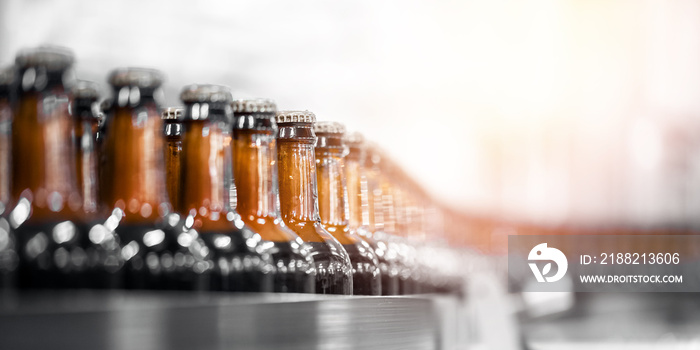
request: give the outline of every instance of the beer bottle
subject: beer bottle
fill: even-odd
[[[276,141],[277,125],[275,118],[276,106],[273,101],[261,99],[239,100],[233,102],[233,169],[237,198],[237,209],[245,223],[261,236],[262,240],[274,248],[272,255],[275,279],[273,284],[275,292],[315,293],[315,270],[312,259],[306,246],[296,234],[286,227],[280,216],[279,207],[277,168],[277,145]]]
[[[16,240],[5,214],[10,208],[11,203],[10,188],[11,168],[11,135],[13,88],[15,72],[14,67],[10,67],[0,70],[0,290],[6,290],[14,288],[16,284],[16,276],[15,274],[19,260],[16,249]]]
[[[75,147],[76,151],[76,175],[79,187],[80,193],[82,197],[84,210],[89,213],[97,213],[98,197],[97,191],[98,187],[96,136],[98,124],[98,117],[95,112],[95,105],[99,95],[97,84],[86,81],[78,81],[72,92],[72,109],[74,121],[74,125],[73,136],[76,143]]]
[[[23,51],[16,57],[16,65],[20,79],[16,87],[18,101],[15,108],[12,132],[12,197],[15,205],[8,217],[19,243],[18,248],[20,255],[19,284],[21,288],[114,288],[120,286],[121,257],[117,239],[101,224],[95,224],[93,218],[85,210],[76,177],[75,144],[73,137],[74,122],[69,110],[70,99],[69,90],[73,81],[71,71],[73,56],[69,50],[53,47],[43,47],[36,49]]]
[[[211,262],[205,245],[196,232],[187,230],[179,215],[171,212],[171,206],[166,195],[163,157],[164,151],[163,122],[160,115],[159,104],[156,99],[161,94],[162,74],[155,70],[140,68],[123,68],[114,70],[108,79],[113,89],[113,100],[106,117],[101,155],[103,166],[101,185],[101,202],[112,212],[107,221],[107,228],[117,233],[122,245],[121,254],[125,261],[125,286],[129,289],[165,289],[196,290],[208,288],[208,276]]]
[[[399,235],[397,228],[397,214],[395,189],[389,177],[392,168],[391,164],[381,152],[375,147],[368,147],[368,155],[366,163],[369,191],[369,208],[371,213],[370,224],[373,229],[374,238],[381,242],[386,242],[389,252],[395,252],[396,256],[391,258],[396,258],[399,278],[399,295],[413,294],[413,284],[411,278],[410,246]]]
[[[180,191],[182,184],[180,180],[181,166],[182,138],[182,119],[183,109],[179,107],[167,107],[162,112],[162,118],[165,124],[164,134],[165,138],[165,153],[164,158],[166,182],[166,188],[171,204],[174,208],[180,208]]]
[[[189,85],[184,88],[181,94],[181,99],[185,104],[183,119],[183,148],[181,156],[182,166],[181,178],[182,188],[180,212],[187,216],[188,221],[193,220],[192,230],[198,232],[201,238],[205,241],[214,261],[214,270],[212,274],[212,290],[256,292],[272,292],[274,278],[272,260],[270,255],[274,248],[264,244],[260,236],[244,224],[237,212],[229,204],[229,182],[227,169],[231,167],[230,151],[226,150],[224,140],[230,132],[229,122],[232,117],[231,94],[228,88],[215,85]]]
[[[397,253],[389,242],[377,240],[373,233],[375,220],[373,208],[374,193],[370,190],[376,187],[370,184],[365,166],[367,155],[364,137],[358,133],[352,133],[345,138],[349,149],[345,164],[347,181],[349,217],[349,228],[369,243],[378,258],[382,281],[382,295],[399,295],[399,268],[397,258]]]
[[[348,226],[349,207],[347,201],[347,191],[345,173],[345,159],[347,148],[344,142],[345,129],[343,125],[335,122],[318,122],[313,126],[317,137],[315,152],[318,188],[319,213],[324,228],[340,242],[349,255],[353,269],[353,295],[381,295],[381,275],[377,257],[368,243],[359,236],[355,230],[350,230]]]
[[[389,175],[391,183],[395,209],[397,213],[396,221],[397,225],[397,233],[401,239],[401,243],[405,246],[404,252],[410,272],[408,279],[412,288],[411,293],[415,294],[424,292],[424,271],[418,259],[418,249],[425,247],[424,235],[424,231],[420,222],[420,209],[416,201],[416,197],[418,189],[405,172],[396,165],[392,165]]]
[[[316,119],[313,113],[306,111],[282,111],[277,113],[278,133],[277,132],[279,171],[279,193],[282,219],[310,248],[316,269],[316,294],[353,294],[352,266],[348,255],[339,242],[322,227],[318,212],[317,189],[314,148],[316,138],[313,128]]]

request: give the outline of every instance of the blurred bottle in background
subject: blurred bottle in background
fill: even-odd
[[[315,267],[308,249],[300,238],[284,224],[280,214],[277,163],[277,148],[276,135],[277,131],[276,114],[276,106],[273,101],[262,99],[254,100],[237,100],[233,102],[233,172],[237,198],[237,210],[244,222],[260,235],[266,246],[270,246],[274,272],[274,281],[273,286],[275,292],[315,293]]]
[[[183,108],[177,107],[167,107],[162,112],[162,118],[165,124],[164,132],[165,140],[165,153],[164,157],[166,184],[166,188],[171,204],[174,208],[179,208],[181,204],[180,201],[180,193],[182,185],[180,180],[181,166],[182,138],[183,127],[182,122]]]
[[[73,137],[74,122],[69,109],[70,99],[69,90],[74,80],[71,69],[74,61],[72,53],[65,49],[54,47],[43,47],[21,52],[15,60],[21,83],[16,85],[18,101],[15,110],[12,131],[12,195],[15,205],[8,218],[19,242],[20,262],[19,285],[23,288],[114,288],[120,285],[121,258],[116,238],[100,224],[92,225],[94,211],[86,212],[76,176],[76,144]]]
[[[353,295],[381,295],[381,274],[377,257],[368,243],[359,236],[356,231],[349,228],[348,218],[349,214],[348,199],[345,172],[345,158],[347,151],[347,147],[344,142],[345,128],[342,124],[331,122],[318,122],[313,125],[317,140],[315,151],[318,184],[319,206],[320,217],[324,228],[343,245],[351,260],[353,271]]]
[[[98,158],[96,144],[97,131],[99,122],[98,116],[95,112],[96,102],[99,98],[99,92],[98,87],[95,83],[86,81],[78,81],[72,90],[72,110],[74,121],[74,125],[73,136],[75,141],[76,157],[76,175],[79,186],[80,193],[82,197],[84,210],[90,213],[97,213],[98,207],[98,183],[97,164]]]
[[[418,250],[425,248],[425,245],[429,243],[424,241],[424,232],[419,219],[419,209],[417,205],[415,197],[417,196],[416,189],[412,185],[406,174],[398,166],[394,166],[390,169],[392,190],[396,214],[396,222],[397,232],[401,238],[401,242],[405,245],[406,256],[410,258],[410,272],[409,279],[412,284],[412,294],[424,293],[424,271],[418,260]]]
[[[318,213],[317,184],[314,149],[316,138],[313,128],[316,118],[313,113],[306,111],[282,111],[277,113],[278,132],[277,139],[279,170],[279,193],[282,219],[310,247],[316,268],[316,292],[320,294],[353,294],[352,268],[349,256],[340,243],[322,227]]]
[[[13,66],[0,70],[0,289],[5,290],[10,290],[16,286],[16,276],[15,274],[19,260],[16,248],[16,240],[13,232],[6,218],[6,214],[9,210],[11,197],[10,191],[11,177],[11,133],[13,97],[14,93],[15,70]]]
[[[396,251],[399,264],[399,294],[403,295],[415,293],[415,284],[412,278],[413,269],[415,264],[414,259],[414,248],[409,245],[406,239],[405,231],[400,231],[397,216],[401,218],[401,228],[405,227],[403,219],[403,207],[398,205],[399,198],[398,187],[394,182],[393,178],[395,167],[377,148],[371,148],[369,167],[370,181],[373,194],[372,203],[375,221],[375,237],[379,240],[387,242],[392,250]]]
[[[354,133],[347,136],[345,140],[348,147],[348,154],[345,160],[345,170],[347,182],[349,218],[349,228],[354,231],[364,240],[369,243],[378,259],[381,273],[383,295],[399,295],[399,282],[397,260],[397,252],[391,248],[387,242],[377,240],[373,233],[375,220],[373,206],[374,194],[369,188],[375,189],[374,182],[371,186],[365,165],[367,161],[366,144],[362,135],[358,133]]]
[[[171,207],[166,194],[163,155],[164,146],[163,127],[158,100],[163,77],[159,71],[140,68],[122,68],[111,72],[109,82],[113,89],[113,100],[103,127],[104,134],[101,165],[101,202],[111,214],[105,225],[109,231],[115,231],[119,237],[122,245],[121,256],[125,259],[126,287],[130,289],[165,289],[198,290],[208,288],[210,264],[209,253],[204,243],[195,232],[189,232],[181,222],[180,216],[171,212]]]
[[[397,236],[402,255],[406,260],[406,265],[404,282],[406,294],[414,294],[421,293],[421,272],[418,264],[417,257],[418,242],[413,235],[417,229],[414,225],[413,208],[411,202],[411,190],[401,169],[395,164],[391,162],[385,161],[384,164],[385,187],[388,194],[389,208],[393,207],[395,220],[395,235]]]
[[[215,85],[189,85],[184,88],[181,94],[181,99],[185,104],[183,119],[184,132],[182,138],[181,205],[179,209],[180,213],[185,216],[192,232],[197,232],[207,245],[213,263],[211,290],[251,292],[273,292],[274,271],[271,255],[273,247],[266,245],[259,235],[245,225],[236,211],[230,207],[229,194],[229,179],[230,173],[225,170],[231,168],[230,150],[226,150],[224,139],[231,131],[230,121],[232,114],[230,89]]]

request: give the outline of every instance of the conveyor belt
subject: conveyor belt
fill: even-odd
[[[2,297],[0,309],[0,344],[7,349],[169,349],[306,349],[321,348],[344,349],[428,349],[441,347],[439,309],[444,308],[445,302],[436,303],[437,298],[428,296],[402,297],[359,297],[280,294],[237,295],[218,293],[193,294],[170,292],[130,292],[63,291],[34,293]]]

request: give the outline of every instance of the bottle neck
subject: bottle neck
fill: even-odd
[[[152,96],[141,95],[134,106],[121,102],[114,108],[113,113],[104,128],[103,150],[100,154],[103,166],[100,172],[104,175],[100,185],[102,201],[107,208],[121,208],[125,213],[125,222],[149,221],[165,215],[170,211],[170,204],[166,195],[163,158],[164,154],[163,125],[158,107]]]
[[[351,148],[345,160],[345,170],[348,195],[349,227],[355,229],[362,227],[369,229],[371,225],[370,218],[371,214],[369,204],[369,189],[366,171],[363,165],[364,159],[364,153],[361,149]]]
[[[349,216],[345,173],[344,148],[340,147],[317,147],[315,152],[318,182],[318,197],[320,218],[323,224],[335,226],[347,225]]]
[[[284,221],[289,224],[300,222],[318,222],[317,184],[314,149],[315,137],[311,124],[300,123],[280,125],[278,133],[279,190],[281,215]]]
[[[274,130],[234,130],[233,155],[234,164],[233,168],[237,197],[237,212],[245,218],[251,220],[258,218],[274,218],[279,217],[277,168],[277,151]]]
[[[181,158],[181,179],[182,187],[180,213],[187,214],[193,210],[201,216],[219,216],[222,212],[229,211],[229,196],[226,187],[227,183],[225,168],[229,163],[226,158],[226,152],[224,144],[224,138],[227,133],[225,121],[214,119],[207,119],[203,120],[188,120],[183,123],[184,128]]]
[[[178,210],[181,208],[180,193],[182,186],[180,181],[181,171],[181,162],[180,155],[182,151],[182,125],[179,121],[175,122],[165,120],[165,144],[166,149],[164,161],[165,168],[166,184],[167,192],[172,206]]]
[[[76,154],[76,175],[80,193],[83,199],[83,206],[86,212],[93,213],[97,211],[98,201],[97,190],[98,186],[97,181],[97,158],[95,132],[97,125],[97,120],[92,111],[92,105],[94,101],[88,100],[76,99],[74,102],[74,131]]]
[[[12,127],[12,197],[16,201],[23,197],[33,203],[36,209],[32,215],[36,218],[48,217],[67,208],[77,212],[81,207],[82,201],[79,194],[74,169],[73,121],[69,111],[69,97],[62,83],[55,79],[49,79],[43,89],[20,89]]]

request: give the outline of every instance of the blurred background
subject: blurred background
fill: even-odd
[[[193,81],[230,85],[236,97],[271,97],[284,109],[310,109],[322,120],[337,120],[373,139],[448,208],[475,215],[551,225],[565,224],[700,225],[700,134],[700,4],[694,1],[381,1],[139,1],[135,0],[77,1],[0,1],[0,65],[12,63],[17,50],[45,43],[67,46],[76,51],[78,77],[101,82],[106,94],[106,73],[116,66],[152,66],[167,73],[166,104],[177,106],[180,87]]]

